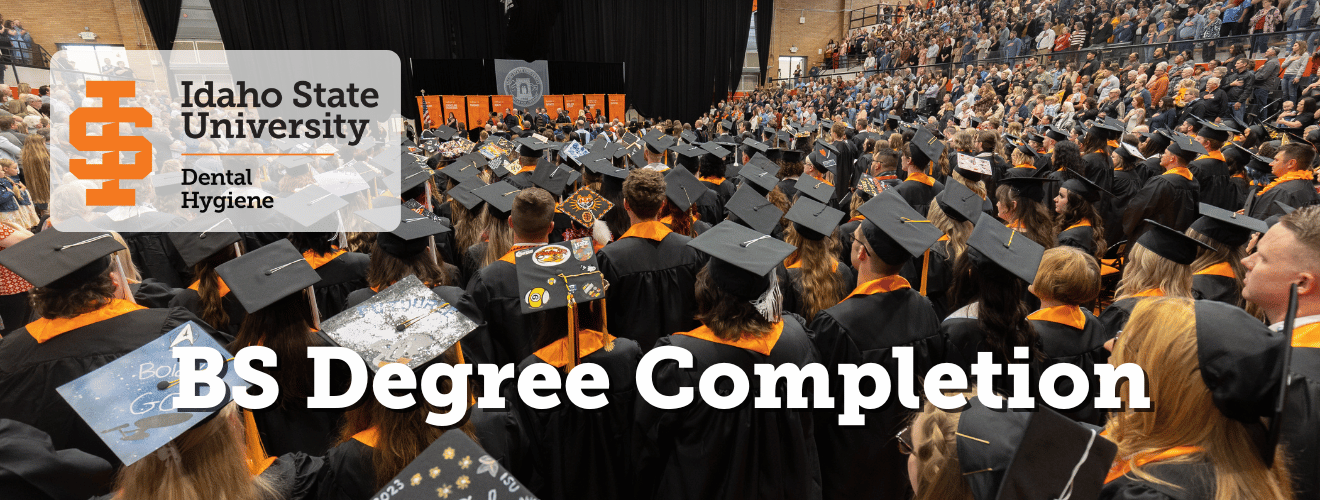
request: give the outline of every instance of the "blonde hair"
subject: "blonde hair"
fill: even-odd
[[[513,247],[513,229],[507,224],[507,220],[503,220],[493,214],[493,209],[487,206],[484,214],[482,215],[486,229],[485,234],[486,247],[480,263],[479,268],[483,268],[504,256]]]
[[[1172,458],[1159,463],[1178,463],[1209,462],[1215,469],[1215,500],[1243,500],[1253,498],[1292,499],[1293,495],[1282,446],[1276,449],[1274,466],[1267,469],[1254,451],[1255,445],[1243,423],[1226,417],[1215,407],[1209,390],[1199,373],[1198,343],[1193,300],[1186,298],[1153,298],[1137,304],[1109,360],[1113,366],[1134,362],[1145,371],[1148,395],[1157,411],[1135,411],[1130,409],[1112,414],[1106,428],[1107,436],[1118,445],[1117,461],[1126,461],[1132,475],[1144,481],[1166,485],[1138,464],[1138,460],[1177,446],[1200,446],[1204,451]],[[1130,385],[1125,383],[1119,387],[1120,398],[1128,402]]]
[[[956,445],[956,434],[962,413],[945,411],[926,401],[921,412],[914,416],[910,424],[910,428],[921,433],[922,441],[911,443],[913,449],[912,454],[918,460],[916,493],[913,500],[926,500],[973,499],[971,490],[962,473]],[[975,388],[964,396],[970,399],[975,393]]]
[[[1038,272],[1032,286],[1033,293],[1042,298],[1047,298],[1070,305],[1078,305],[1091,302],[1098,296],[1100,289],[1100,267],[1095,257],[1077,248],[1070,246],[1059,246],[1045,251],[1040,264]]]
[[[1164,296],[1191,298],[1191,282],[1192,272],[1190,266],[1179,264],[1161,256],[1140,244],[1135,244],[1132,249],[1124,265],[1123,273],[1115,293],[1116,300],[1149,290],[1156,289],[1161,290]]]
[[[133,262],[128,244],[118,232],[111,231],[110,233],[114,239],[124,246],[124,249],[114,252],[113,255],[122,265],[123,278],[130,283],[140,282],[142,278],[139,271]],[[123,290],[125,294],[132,295],[131,290]],[[111,269],[117,271],[118,269]]]
[[[839,254],[837,241],[832,234],[821,240],[814,240],[802,236],[791,223],[785,226],[785,242],[795,246],[797,250],[788,257],[788,262],[795,260],[801,263],[799,284],[801,288],[802,302],[798,311],[792,311],[806,318],[814,318],[818,312],[836,305],[841,301],[845,293],[843,281],[834,270],[836,263],[835,256]]]
[[[945,213],[939,203],[937,202],[931,204],[928,210],[927,219],[948,236],[949,262],[956,262],[967,248],[967,241],[975,226],[969,221],[956,221]]]
[[[263,500],[277,497],[277,492],[268,479],[259,475],[254,476],[249,469],[245,452],[244,434],[236,405],[231,402],[210,420],[184,432],[165,446],[174,448],[145,457],[119,471],[116,481],[116,500],[197,500],[219,498],[227,500]],[[158,458],[163,452],[167,458]]]

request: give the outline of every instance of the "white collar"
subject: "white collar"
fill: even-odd
[[[1320,322],[1320,314],[1313,315],[1296,318],[1294,322],[1294,328],[1314,323]],[[1283,326],[1283,322],[1281,321],[1270,326],[1271,330],[1280,331]]]

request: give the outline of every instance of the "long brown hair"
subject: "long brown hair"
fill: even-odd
[[[1092,242],[1097,260],[1102,259],[1107,249],[1104,234],[1104,228],[1103,221],[1094,205],[1069,189],[1067,196],[1066,210],[1057,214],[1055,218],[1057,222],[1056,233],[1061,233],[1071,226],[1085,220],[1092,226]]]
[[[486,246],[479,267],[483,268],[498,260],[506,254],[513,246],[513,231],[507,220],[494,216],[488,206],[482,217]]]
[[[410,275],[416,275],[420,281],[430,287],[452,284],[449,275],[444,271],[443,258],[437,254],[436,261],[432,261],[429,248],[410,257],[403,258],[385,252],[378,242],[373,245],[366,277],[367,284],[379,291]]]
[[[706,266],[696,276],[695,295],[698,310],[696,318],[713,332],[718,338],[737,341],[745,336],[759,337],[771,331],[774,325],[770,322],[748,301],[742,300],[720,289]]]
[[[314,339],[312,313],[306,289],[283,298],[245,317],[233,343],[233,351],[250,346],[259,345],[272,349],[280,361],[279,367],[268,371],[276,380],[280,389],[278,405],[284,406],[285,402],[308,397],[312,384],[312,362],[307,356],[307,349]]]
[[[1051,218],[1048,208],[1043,204],[1034,200],[1021,196],[1007,184],[1002,184],[996,188],[997,199],[1001,202],[1005,203],[1011,208],[1013,219],[1025,229],[1024,234],[1037,243],[1047,249],[1056,245],[1057,235],[1054,222]]]
[[[184,432],[165,446],[175,447],[178,456],[162,459],[152,454],[122,469],[117,474],[115,500],[198,500],[208,498],[222,498],[228,500],[261,500],[278,497],[277,492],[268,479],[262,475],[253,476],[249,469],[243,444],[244,434],[236,404],[231,402],[212,419]]]
[[[33,133],[28,136],[23,145],[20,153],[21,165],[25,184],[31,196],[33,203],[44,204],[49,203],[50,191],[50,156],[45,137],[40,134]]]
[[[793,312],[801,315],[805,318],[814,318],[818,312],[836,305],[841,301],[845,292],[843,282],[834,268],[838,263],[835,257],[839,252],[837,240],[831,235],[823,239],[815,240],[802,236],[796,229],[794,224],[788,224],[785,229],[785,242],[798,247],[785,261],[785,266],[794,261],[800,262],[800,279],[801,295],[803,300],[799,310]]]
[[[198,313],[199,318],[216,328],[225,329],[231,320],[223,304],[223,298],[220,293],[220,278],[215,268],[236,257],[234,245],[228,245],[223,249],[193,265],[192,273],[198,284],[197,293],[199,297],[201,309]]]
[[[1118,460],[1127,462],[1135,476],[1145,481],[1163,484],[1136,461],[1176,446],[1200,446],[1204,451],[1168,459],[1159,463],[1209,462],[1215,469],[1215,500],[1243,500],[1253,498],[1292,499],[1293,495],[1282,445],[1277,448],[1274,466],[1267,468],[1255,452],[1252,438],[1242,422],[1225,417],[1214,405],[1210,391],[1199,374],[1198,342],[1193,300],[1185,298],[1150,298],[1137,305],[1113,351],[1109,364],[1136,363],[1146,373],[1147,394],[1157,411],[1135,411],[1130,409],[1112,414],[1106,428],[1107,437],[1118,445]],[[1125,404],[1130,401],[1130,384],[1124,383],[1118,390]]]

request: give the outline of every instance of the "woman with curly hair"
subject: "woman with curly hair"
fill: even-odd
[[[1190,265],[1194,262],[1201,248],[1211,248],[1202,242],[1153,221],[1146,220],[1150,227],[1133,245],[1124,264],[1123,273],[1115,293],[1115,301],[1099,316],[1111,337],[1117,336],[1124,328],[1133,309],[1142,301],[1150,297],[1175,297],[1192,298],[1192,273]]]
[[[1056,212],[1057,245],[1077,247],[1098,260],[1102,258],[1107,249],[1106,245],[1103,222],[1094,204],[1099,200],[1104,191],[1084,177],[1076,177],[1062,182],[1054,199]]]
[[[784,260],[787,282],[781,285],[784,297],[784,310],[798,314],[806,318],[814,318],[817,313],[836,304],[856,286],[856,275],[848,265],[836,259],[839,243],[834,234],[839,221],[844,217],[841,212],[807,197],[800,197],[784,218],[790,222],[785,229],[785,242],[796,247],[795,251]]]

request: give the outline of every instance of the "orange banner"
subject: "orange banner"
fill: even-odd
[[[441,96],[442,106],[444,110],[443,122],[447,123],[451,114],[455,117],[456,121],[461,124],[466,123],[466,104],[462,96]]]
[[[571,121],[577,121],[578,111],[583,109],[583,96],[580,94],[563,95],[564,104],[563,108]]]
[[[442,106],[440,100],[440,96],[417,96],[419,117],[425,117],[429,115],[429,122],[423,123],[423,127],[427,129],[436,128],[444,123]],[[423,101],[425,101],[426,106],[423,106]]]
[[[563,96],[559,95],[546,95],[543,96],[545,108],[546,108],[551,119],[554,120],[558,118],[558,110],[562,109],[564,104]]]
[[[489,96],[466,96],[467,110],[467,121],[470,129],[482,127],[489,117]]]
[[[502,113],[516,112],[517,111],[513,104],[511,96],[505,95],[495,95],[490,96],[491,102],[491,107],[492,111]]]
[[[616,119],[622,122],[625,120],[626,112],[625,94],[610,94],[608,97],[608,117],[612,120]]]
[[[601,110],[602,113],[606,113],[606,100],[604,94],[587,94],[584,96],[585,106],[588,114],[594,116],[597,109]]]

